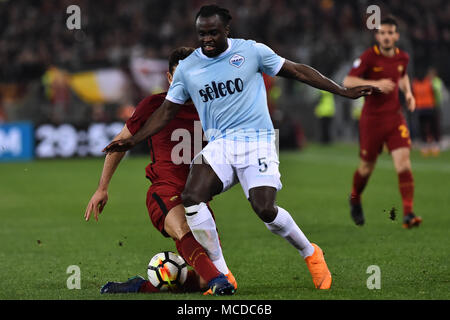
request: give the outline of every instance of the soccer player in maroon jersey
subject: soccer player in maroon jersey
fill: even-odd
[[[386,17],[381,21],[380,26],[375,35],[377,44],[367,50],[354,62],[353,67],[343,82],[344,86],[350,87],[364,85],[372,85],[377,87],[382,91],[366,97],[359,125],[360,139],[360,164],[353,177],[353,184],[350,198],[351,216],[356,225],[363,225],[365,221],[361,203],[361,195],[375,167],[377,157],[385,143],[391,155],[398,176],[399,187],[403,205],[403,227],[408,228],[420,225],[422,219],[414,215],[413,208],[414,183],[410,159],[410,151],[411,141],[408,128],[402,112],[399,97],[399,88],[404,94],[408,110],[412,112],[415,108],[415,101],[411,90],[410,81],[406,71],[410,56],[405,52],[399,49],[395,45],[399,38],[398,24],[393,17]]]
[[[173,131],[178,129],[187,130],[192,138],[194,134],[194,121],[200,121],[193,103],[185,105],[173,120],[162,130],[148,139],[152,161],[146,168],[146,176],[152,183],[148,190],[146,202],[150,218],[155,227],[166,237],[170,237],[174,239],[179,253],[195,271],[190,270],[182,289],[191,292],[209,288],[204,294],[232,294],[237,287],[235,279],[223,260],[222,269],[229,271],[226,275],[218,270],[203,248],[195,239],[186,221],[184,208],[181,202],[181,193],[184,188],[189,171],[189,163],[174,164],[171,157],[173,148],[181,142],[171,140]],[[88,221],[93,211],[96,221],[108,201],[108,187],[111,179],[125,152],[120,152],[106,155],[100,182],[85,211],[85,219]],[[134,113],[114,140],[128,138],[135,134],[165,99],[166,93],[149,96],[142,100],[138,105]],[[109,282],[101,288],[101,293],[154,292],[160,291],[149,282],[138,275],[125,282]],[[170,84],[178,62],[193,53],[193,48],[182,47],[173,51],[169,59],[169,71],[167,75]],[[194,139],[191,139],[191,149],[190,159],[193,159],[194,151]]]

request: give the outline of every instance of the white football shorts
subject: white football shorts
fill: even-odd
[[[209,142],[205,147],[195,158],[192,162],[197,163],[201,160],[200,156],[202,155],[206,161],[212,168],[223,184],[223,192],[240,182],[247,199],[249,198],[249,190],[255,187],[266,186],[273,187],[280,191],[282,187],[279,170],[279,161],[275,142],[271,141],[237,141],[223,138]]]

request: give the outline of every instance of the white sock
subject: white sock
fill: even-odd
[[[268,229],[273,233],[281,236],[294,246],[299,252],[302,257],[305,258],[313,254],[314,248],[290,215],[284,208],[278,207],[278,212],[276,217],[273,221],[269,223],[265,223]]]
[[[224,259],[218,236],[214,219],[206,204],[202,202],[198,205],[196,205],[185,208],[187,222],[196,240],[201,244],[216,267],[221,273],[226,274],[228,273],[228,268]]]

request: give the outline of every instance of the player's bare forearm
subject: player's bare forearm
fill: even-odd
[[[102,172],[98,187],[94,194],[92,196],[86,208],[84,216],[86,221],[89,221],[91,214],[94,213],[94,217],[97,222],[98,220],[98,216],[103,210],[107,203],[108,199],[108,187],[112,177],[121,160],[125,154],[125,152],[119,152],[121,153],[108,154],[106,155]],[[114,139],[123,139],[130,138],[131,134],[128,129],[126,124],[121,131]]]
[[[351,87],[367,85],[376,86],[376,81],[364,79],[359,77],[351,76],[347,76],[344,78],[343,85],[346,87]]]
[[[408,110],[412,112],[415,110],[416,105],[415,103],[415,99],[412,93],[409,76],[406,73],[399,81],[399,89],[404,93],[407,106]]]
[[[132,138],[135,143],[138,143],[148,137],[158,132],[162,129],[174,118],[180,107],[180,105],[173,103],[168,100],[165,100],[162,105],[158,108],[146,122],[144,125]]]
[[[120,140],[114,141],[104,148],[104,152],[108,153],[121,152],[126,151],[130,149],[140,142],[148,137],[153,135],[157,133],[167,125],[175,116],[180,109],[181,105],[172,102],[166,99],[161,106],[149,117],[145,123],[137,133],[133,136],[127,139]]]
[[[114,173],[125,154],[127,152],[119,152],[115,153],[112,153],[106,154],[103,168],[100,180],[97,189],[100,190],[107,191],[110,182]]]
[[[364,85],[353,88],[348,88],[341,86],[332,80],[323,75],[312,67],[302,64],[295,63],[287,60],[286,61],[280,71],[277,75],[287,78],[297,80],[312,86],[318,89],[323,90],[346,97],[355,99],[361,96],[372,94],[373,87],[369,85]]]
[[[109,184],[114,173],[125,154],[125,152],[119,152],[115,153],[112,153],[105,156],[104,164],[99,184],[97,189],[100,190],[107,191]],[[121,131],[113,140],[114,141],[122,139],[127,139],[133,136],[128,129],[126,125]]]
[[[300,81],[319,89],[328,91],[335,94],[339,94],[346,90],[345,88],[339,85],[330,79],[321,74],[320,72],[309,66],[302,64],[295,63],[287,60],[286,61],[280,71],[277,75],[283,77]]]
[[[411,89],[410,80],[408,75],[406,73],[401,79],[400,77],[399,84],[399,88],[405,95],[412,92]]]

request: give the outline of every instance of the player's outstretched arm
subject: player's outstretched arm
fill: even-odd
[[[166,99],[161,105],[147,120],[141,129],[133,136],[127,139],[122,139],[111,142],[108,146],[103,149],[103,152],[110,153],[119,152],[123,152],[128,150],[132,148],[138,143],[146,138],[155,134],[165,127],[175,116],[180,109],[181,105],[172,102]]]
[[[386,94],[394,90],[396,85],[391,79],[387,78],[376,80],[369,80],[354,76],[347,76],[344,78],[343,85],[346,87],[351,87],[367,85],[373,86],[379,89],[382,93]]]
[[[372,94],[373,92],[378,91],[378,88],[370,85],[364,85],[348,88],[341,86],[332,80],[326,77],[312,67],[302,64],[291,62],[293,61],[286,60],[282,67],[277,75],[283,77],[300,81],[319,89],[331,92],[331,93],[354,99]]]
[[[108,200],[108,187],[112,177],[115,171],[126,152],[117,152],[119,153],[108,154],[106,155],[102,172],[101,177],[97,189],[91,198],[86,208],[84,217],[86,221],[88,221],[93,211],[95,220],[98,221],[98,216],[103,210]],[[126,125],[121,131],[113,140],[122,139],[126,139],[132,137],[132,136]]]

